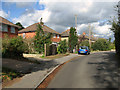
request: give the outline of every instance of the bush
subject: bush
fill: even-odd
[[[88,46],[89,48],[89,41],[87,40],[83,41],[80,43],[80,46]]]
[[[57,49],[58,54],[65,53],[67,52],[67,45],[66,40],[62,41],[61,41]]]
[[[92,45],[92,49],[96,51],[96,50],[105,51],[110,50],[109,42],[105,39],[101,39],[103,38],[99,39]]]
[[[11,58],[22,57],[24,52],[27,50],[27,47],[23,41],[22,37],[13,38],[9,39],[8,37],[5,37],[2,42],[2,56],[5,57]]]

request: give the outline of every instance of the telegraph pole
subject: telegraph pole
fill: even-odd
[[[75,19],[76,31],[77,33],[77,14],[75,14]]]
[[[91,25],[89,23],[89,47],[91,50]]]
[[[77,33],[77,14],[75,14],[75,19],[76,31],[76,35]],[[78,43],[76,46],[76,52],[78,48]]]

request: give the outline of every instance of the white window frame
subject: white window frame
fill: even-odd
[[[59,38],[59,35],[57,35],[57,38]]]
[[[2,26],[2,31],[4,32],[8,32],[8,26],[4,24]]]
[[[56,34],[53,34],[53,38],[56,38]]]
[[[11,26],[11,33],[15,33],[15,27]]]
[[[0,24],[0,31],[2,31],[2,24]]]
[[[23,33],[22,37],[23,35],[23,39],[25,39],[26,33]]]

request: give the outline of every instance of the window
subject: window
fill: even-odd
[[[23,33],[23,40],[25,37],[25,33]]]
[[[11,27],[11,33],[15,33],[15,27]]]
[[[7,32],[8,32],[8,28],[7,25],[2,25],[2,31]]]
[[[2,31],[2,24],[0,24],[0,31]]]
[[[57,35],[57,38],[59,38],[59,35]]]
[[[56,35],[54,33],[53,38],[56,38]]]

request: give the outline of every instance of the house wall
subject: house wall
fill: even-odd
[[[17,35],[27,39],[32,38],[34,37],[36,33],[34,32],[29,32],[25,33],[20,33]],[[23,37],[24,35],[22,34],[25,34],[25,37]]]
[[[69,37],[61,37],[61,41],[66,40],[68,42]]]
[[[27,39],[29,38],[33,38],[36,34],[35,32],[26,32],[28,33],[24,33],[25,34],[25,37],[23,37],[23,34],[23,33],[19,33],[18,36],[20,36]],[[53,42],[60,42],[61,40],[61,35],[59,35],[59,39],[56,34],[56,37],[52,37],[51,40]]]
[[[59,35],[59,39],[56,34],[56,37],[52,37],[51,40],[53,42],[60,42],[61,40],[61,35]]]
[[[7,35],[7,36],[11,38],[19,36],[18,35],[18,28],[15,27],[15,33],[11,33],[11,26],[7,25],[8,32],[3,32],[5,31],[0,30],[0,37],[3,38]]]

